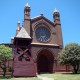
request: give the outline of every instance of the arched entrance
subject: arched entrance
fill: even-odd
[[[53,72],[53,67],[54,59],[53,55],[50,51],[46,50],[42,50],[39,54],[38,52],[37,61],[37,67],[38,73],[42,73],[51,72],[49,73]]]

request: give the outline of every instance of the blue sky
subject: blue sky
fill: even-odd
[[[24,20],[24,7],[27,2],[28,2],[31,8],[31,18],[35,17],[39,15],[40,15],[41,11],[44,15],[44,16],[52,21],[53,21],[53,14],[54,8],[57,8],[60,13],[61,23],[62,28],[63,40],[64,45],[65,45],[71,42],[75,42],[80,44],[80,0],[0,0],[0,42],[1,44],[4,40],[5,43],[10,43],[10,38],[15,36],[15,34],[17,26],[17,21],[20,20],[22,25],[22,21]]]

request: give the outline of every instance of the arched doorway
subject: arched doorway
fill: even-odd
[[[54,59],[53,55],[50,51],[46,50],[43,50],[39,52],[37,58],[37,67],[38,73],[42,73],[51,72],[49,73],[53,72],[53,67]]]

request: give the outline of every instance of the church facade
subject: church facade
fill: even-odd
[[[68,67],[64,66],[60,66],[58,63],[58,54],[61,50],[63,47],[63,41],[61,27],[60,17],[60,13],[55,9],[53,14],[52,16],[54,20],[52,21],[51,21],[48,19],[42,14],[39,14],[41,15],[34,18],[30,18],[30,12],[31,10],[29,5],[27,3],[26,6],[24,8],[24,23],[21,28],[20,23],[20,21],[18,21],[18,26],[16,31],[16,35],[12,41],[13,47],[12,45],[13,51],[13,76],[36,76],[36,74],[40,73],[44,73],[48,72],[51,73],[61,71],[65,71],[69,69]]]

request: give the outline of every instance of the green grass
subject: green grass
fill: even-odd
[[[29,78],[7,78],[9,79],[5,78],[6,79],[0,78],[0,80],[42,80],[37,78],[37,77],[33,77]]]
[[[17,79],[17,78],[14,79],[14,78],[10,80],[41,80],[37,78],[21,78]]]
[[[53,80],[80,80],[80,74],[64,74],[56,73],[54,74],[41,74],[41,76],[46,77],[50,78],[48,77],[53,78],[55,79]]]
[[[80,74],[64,74],[56,73],[54,74],[40,74],[40,76],[51,78],[53,78],[55,80],[80,80]],[[41,80],[36,77],[32,77],[30,78],[15,78],[3,79],[0,78],[0,80]]]

